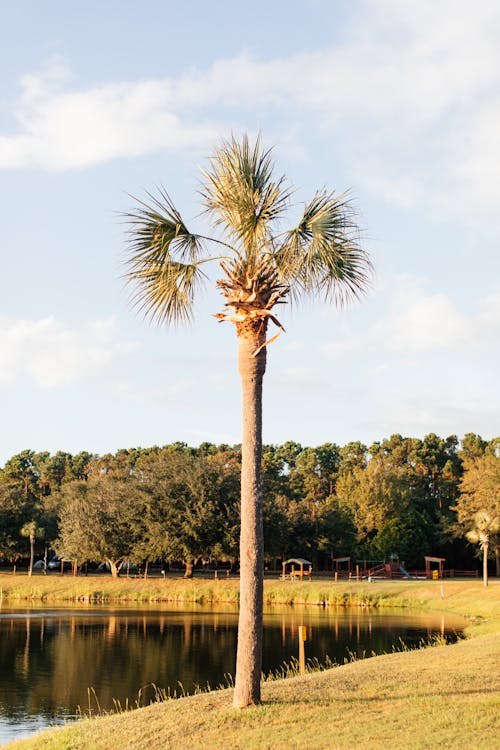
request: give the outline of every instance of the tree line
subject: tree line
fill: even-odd
[[[447,558],[447,567],[461,569],[476,567],[477,545],[466,539],[479,512],[493,520],[500,516],[500,437],[487,441],[470,432],[459,442],[456,436],[442,438],[432,433],[421,439],[396,435],[368,446],[356,441],[340,446],[330,442],[313,448],[291,441],[278,445],[264,445],[262,463],[266,567],[274,570],[282,559],[298,556],[312,560],[318,568],[329,568],[334,557],[349,556],[357,560],[380,561],[395,553],[411,568],[423,568],[423,555],[432,554]],[[115,576],[126,559],[144,563],[161,561],[183,563],[187,577],[201,561],[237,567],[238,559],[241,446],[175,443],[161,447],[124,449],[101,456],[84,451],[77,454],[24,451],[11,457],[0,471],[0,558],[10,563],[28,557],[30,543],[35,557],[42,557],[46,548],[80,564],[89,561],[106,561]],[[499,575],[499,532],[493,523],[488,541]]]

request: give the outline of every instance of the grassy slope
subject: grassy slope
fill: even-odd
[[[135,750],[139,748],[213,749],[220,748],[303,748],[310,750],[325,748],[395,748],[399,750],[437,747],[497,749],[499,732],[500,681],[498,666],[500,662],[500,584],[493,583],[486,591],[478,582],[446,582],[442,585],[445,598],[441,598],[441,584],[409,582],[342,585],[342,596],[379,597],[387,605],[413,602],[426,608],[459,612],[482,619],[470,629],[471,638],[456,645],[382,656],[299,678],[264,684],[263,705],[238,712],[230,707],[230,691],[221,691],[151,706],[134,712],[81,722],[74,726],[48,732],[6,746],[18,750]],[[312,597],[314,583],[284,588],[288,599],[295,589],[296,595]],[[268,583],[266,587],[268,597],[282,596],[283,585]],[[325,587],[323,583],[313,595],[317,599]]]

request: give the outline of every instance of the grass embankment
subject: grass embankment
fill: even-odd
[[[231,690],[224,690],[154,705],[128,713],[88,720],[8,745],[11,750],[85,750],[191,749],[242,748],[246,750],[269,748],[300,748],[311,750],[340,748],[416,750],[443,747],[491,750],[498,748],[500,693],[500,585],[494,582],[485,590],[479,582],[447,581],[442,582],[384,582],[369,584],[306,583],[285,585],[278,582],[266,582],[266,599],[276,601],[286,593],[286,600],[325,603],[325,592],[332,604],[340,597],[351,604],[372,602],[384,606],[408,606],[459,613],[475,618],[468,630],[469,638],[451,646],[437,646],[416,651],[390,654],[349,664],[320,673],[263,684],[263,705],[237,712],[231,708]],[[215,584],[195,581],[193,586],[204,588]]]
[[[123,578],[113,579],[107,576],[37,575],[29,577],[25,574],[0,574],[0,601],[7,605],[32,604],[40,603],[58,605],[121,603],[125,604],[172,603],[238,603],[239,593],[239,579],[222,577],[216,580],[204,578],[185,579],[181,577],[153,578]],[[482,592],[483,588],[478,581],[469,582],[453,580],[439,581],[392,581],[333,583],[332,578],[318,578],[310,582],[282,582],[276,579],[265,580],[264,596],[266,604],[300,604],[326,606],[420,607],[444,609],[462,614],[473,614],[469,607],[469,597],[461,602],[460,593],[472,590]]]

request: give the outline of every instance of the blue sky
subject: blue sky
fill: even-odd
[[[442,436],[475,431],[488,438],[499,434],[500,232],[500,7],[496,1],[388,0],[235,3],[92,1],[86,3],[22,0],[3,5],[0,38],[0,193],[2,217],[2,272],[0,276],[0,389],[2,404],[0,463],[21,449],[107,452],[126,447],[184,441],[240,442],[240,400],[234,329],[213,319],[223,303],[210,284],[200,299],[193,326],[169,331],[149,326],[130,309],[121,279],[125,232],[117,213],[131,207],[130,197],[164,185],[192,229],[203,228],[196,196],[200,166],[221,137],[261,131],[266,145],[273,145],[278,170],[287,174],[298,189],[291,220],[317,188],[350,189],[357,203],[365,248],[371,253],[377,271],[373,289],[362,303],[340,312],[319,301],[282,313],[286,334],[270,347],[264,399],[264,441],[296,440],[308,445],[359,439],[368,442],[396,433],[421,436],[433,430]]]

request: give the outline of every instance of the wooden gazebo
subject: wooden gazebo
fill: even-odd
[[[433,574],[437,573],[437,578],[443,578],[444,563],[446,558],[437,557],[431,556],[424,556],[426,573],[426,578],[432,578]],[[431,569],[431,564],[438,564],[438,568]]]
[[[285,581],[288,577],[291,580],[298,579],[302,581],[304,577],[308,577],[310,581],[312,577],[312,562],[309,561],[302,558],[292,558],[282,562],[282,572],[281,579]]]
[[[350,556],[345,556],[343,557],[332,558],[332,563],[334,566],[334,571],[337,576],[344,574],[349,575],[352,569],[351,558]]]

